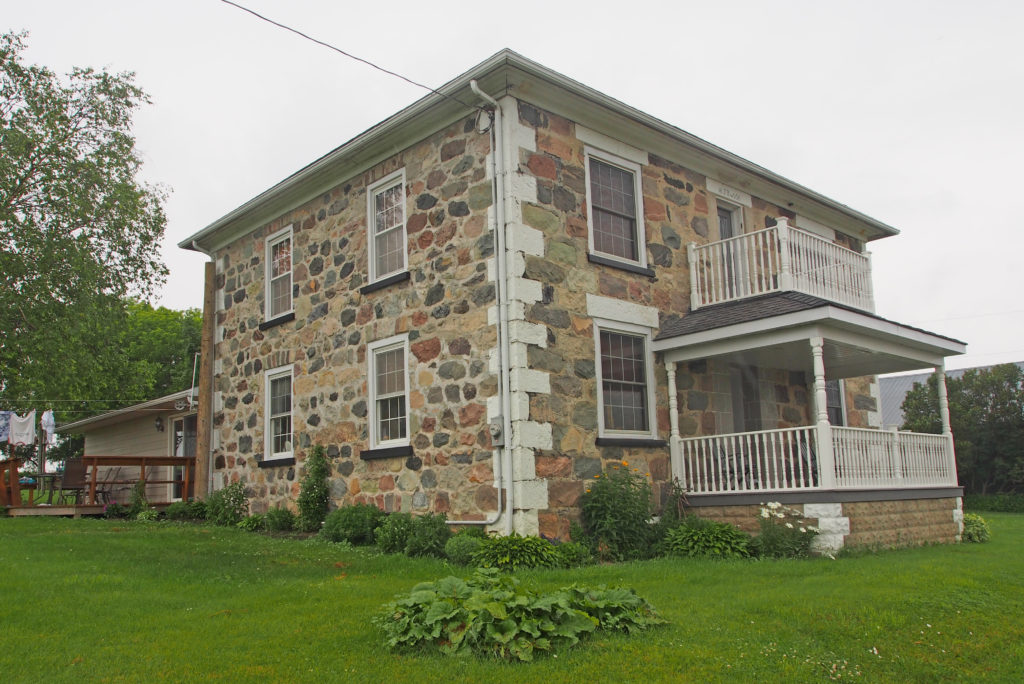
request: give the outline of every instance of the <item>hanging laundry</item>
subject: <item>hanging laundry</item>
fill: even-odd
[[[7,443],[9,438],[10,420],[12,412],[8,411],[0,411],[0,443]]]
[[[42,415],[40,422],[41,426],[45,432],[46,436],[46,442],[47,446],[53,446],[56,444],[55,427],[55,418],[52,410],[46,410]]]
[[[19,445],[31,445],[35,443],[35,433],[36,411],[32,410],[23,417],[12,414],[10,418],[10,431],[8,440],[10,444]]]

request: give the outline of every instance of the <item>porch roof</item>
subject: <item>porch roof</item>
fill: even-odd
[[[653,350],[663,353],[665,360],[678,362],[732,355],[742,362],[798,370],[807,370],[810,359],[807,343],[812,336],[825,338],[825,363],[829,378],[851,377],[934,367],[942,363],[944,357],[966,353],[964,342],[885,319],[878,316],[798,292],[781,292],[708,307],[666,324],[654,341]]]

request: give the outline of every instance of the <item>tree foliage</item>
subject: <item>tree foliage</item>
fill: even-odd
[[[166,221],[162,208],[165,193],[136,179],[141,165],[131,132],[132,113],[148,99],[129,72],[117,74],[77,67],[63,80],[47,68],[23,63],[24,34],[4,34],[0,36],[0,306],[0,400],[9,407],[33,406],[33,400],[59,396],[108,397],[121,393],[115,371],[121,361],[110,331],[127,315],[125,296],[148,296],[167,274],[157,254]]]
[[[1024,370],[1014,364],[1005,364],[986,369],[971,369],[959,378],[947,378],[950,421],[955,443],[959,481],[968,493],[981,494],[1007,492],[1024,492]],[[907,395],[903,404],[904,418],[903,428],[919,432],[942,433],[938,406],[937,377],[931,376],[926,384],[917,383]]]

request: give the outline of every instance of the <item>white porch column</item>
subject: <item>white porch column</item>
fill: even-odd
[[[937,375],[938,403],[943,435],[947,437],[947,455],[951,476],[955,484],[957,480],[956,469],[954,444],[950,421],[944,361],[934,368]]]
[[[682,459],[679,450],[679,441],[680,437],[679,430],[678,408],[676,374],[676,363],[670,360],[666,365],[668,384],[669,402],[670,438],[670,457],[672,476],[682,486],[685,481]]]
[[[780,255],[779,291],[789,291],[793,289],[794,285],[789,244],[789,231],[788,218],[779,216],[776,220],[776,229],[778,233]]]
[[[820,337],[811,337],[810,342],[813,361],[814,383],[814,404],[818,439],[817,452],[817,459],[819,482],[820,488],[831,489],[836,486],[835,471],[835,466],[831,426],[828,419],[827,406],[827,399],[823,351],[824,339]]]

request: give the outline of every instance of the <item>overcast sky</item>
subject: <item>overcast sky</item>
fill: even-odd
[[[877,314],[969,342],[969,354],[947,360],[950,368],[1024,360],[1021,179],[1024,156],[1024,3],[1019,0],[905,0],[838,2],[819,0],[632,2],[417,2],[359,3],[334,0],[239,0],[241,4],[421,83],[438,86],[505,47],[902,230],[901,235],[872,243]],[[178,249],[175,244],[310,162],[424,95],[424,91],[281,30],[218,0],[38,0],[7,3],[0,15],[0,30],[29,30],[27,60],[65,74],[74,65],[133,72],[154,101],[137,115],[135,130],[147,180],[171,189],[164,253],[171,275],[158,303],[174,308],[201,307],[203,256]]]

